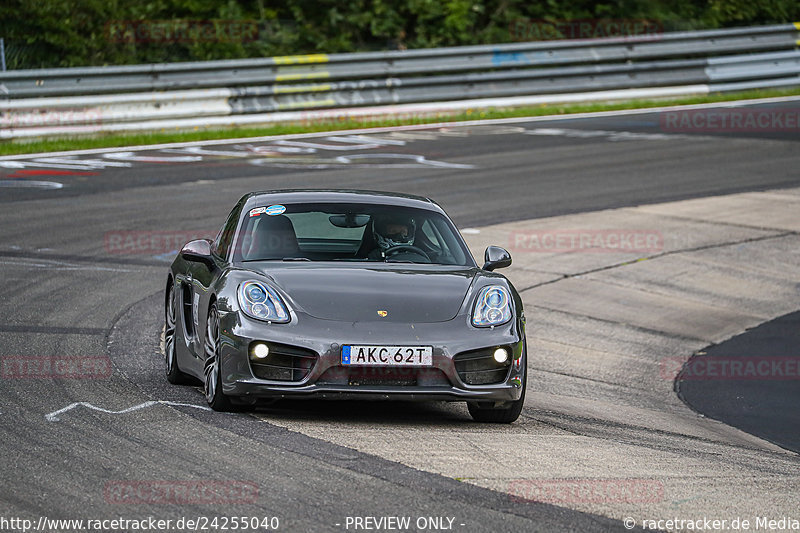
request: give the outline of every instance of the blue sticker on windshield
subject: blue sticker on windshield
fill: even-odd
[[[272,216],[279,215],[285,212],[286,210],[285,206],[281,205],[273,205],[266,208],[266,214]]]

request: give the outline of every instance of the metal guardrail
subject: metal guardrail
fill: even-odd
[[[106,67],[25,70],[0,73],[0,137],[20,136],[51,127],[87,125],[87,131],[100,125],[132,123],[206,116],[249,115],[284,111],[390,105],[475,99],[589,93],[618,90],[707,86],[709,91],[800,85],[800,23],[768,26],[577,41],[557,41],[351,54],[321,54],[222,61]]]

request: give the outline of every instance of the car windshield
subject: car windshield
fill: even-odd
[[[293,204],[275,205],[267,204],[247,210],[242,214],[243,220],[235,240],[234,261],[344,261],[409,263],[474,266],[474,262],[462,239],[449,219],[437,212],[404,207],[363,204],[324,203],[320,204]]]

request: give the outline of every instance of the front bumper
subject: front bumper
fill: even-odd
[[[289,324],[269,324],[251,319],[239,312],[228,312],[220,317],[222,388],[225,395],[252,398],[343,399],[427,401],[432,400],[459,401],[505,402],[519,400],[527,361],[524,340],[524,326],[516,320],[495,328],[475,328],[470,325],[468,316],[461,315],[447,322],[413,324],[386,322],[345,322],[319,319],[298,313]],[[341,365],[341,349],[343,345],[433,346],[433,365],[422,370],[421,377],[412,384],[384,384],[374,380],[356,383],[344,376],[351,368]],[[307,375],[298,381],[282,381],[262,379],[255,376],[249,360],[249,347],[255,341],[288,345],[314,352],[318,357]],[[456,355],[479,349],[493,349],[500,346],[508,348],[512,357],[507,374],[496,384],[468,385],[460,376],[453,361]],[[404,373],[408,367],[368,367],[401,369]]]

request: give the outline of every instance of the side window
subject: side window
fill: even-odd
[[[222,258],[226,258],[234,237],[239,217],[240,210],[240,206],[238,203],[229,215],[227,220],[220,230],[215,240],[214,250],[216,254]]]

